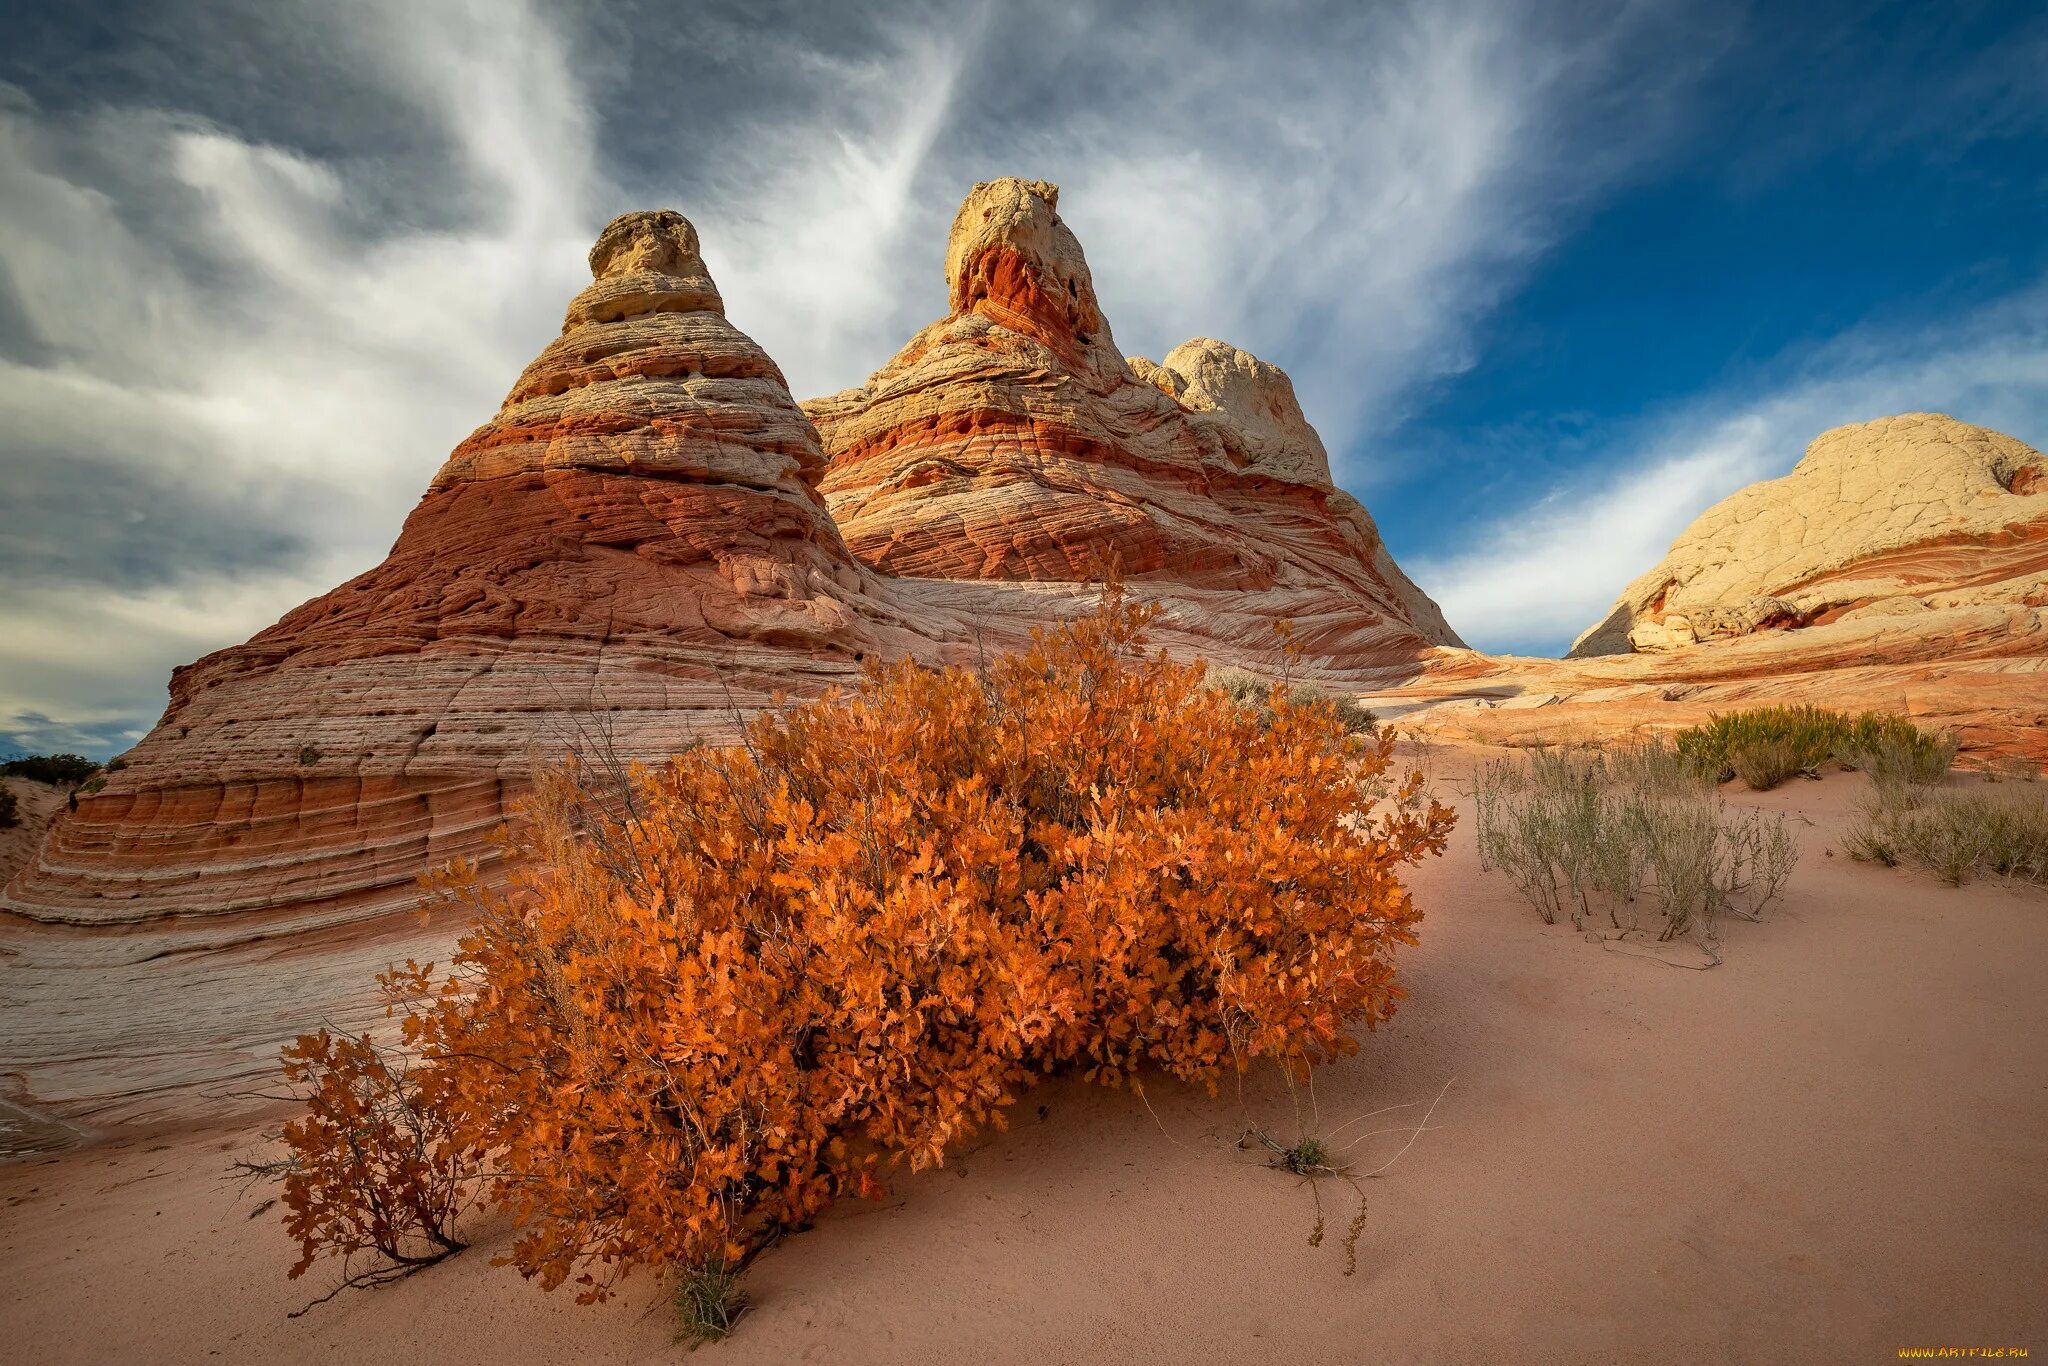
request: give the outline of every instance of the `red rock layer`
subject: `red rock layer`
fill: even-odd
[[[116,975],[135,992],[182,983],[165,957],[272,940],[413,907],[418,874],[455,856],[480,853],[536,757],[577,746],[650,759],[729,726],[737,709],[851,677],[866,654],[928,652],[945,618],[922,608],[915,631],[846,549],[814,485],[825,464],[814,433],[771,359],[725,319],[687,220],[665,213],[629,215],[608,226],[591,255],[594,283],[571,304],[563,332],[516,382],[500,413],[449,456],[383,564],[296,610],[249,641],[176,671],[165,716],[96,792],[84,793],[3,893],[16,991],[0,1010],[13,1069],[34,1046],[67,1057],[67,1041],[8,1007]],[[210,1011],[268,992],[266,958],[221,968]],[[89,1068],[46,1089],[90,1094],[97,1081]],[[274,1022],[257,1010],[246,1027],[261,1031]]]
[[[1026,583],[1083,582],[1119,564],[1141,594],[1160,597],[1192,643],[1242,654],[1272,650],[1276,619],[1294,619],[1323,667],[1336,672],[1417,662],[1435,646],[1459,643],[1434,606],[1394,565],[1363,507],[1329,483],[1326,456],[1278,369],[1207,339],[1176,349],[1163,365],[1123,358],[1101,313],[1081,247],[1056,213],[1056,186],[1005,179],[975,187],[957,215],[946,252],[951,315],[923,330],[861,388],[806,403],[832,462],[822,485],[851,551],[872,568],[919,578]]]

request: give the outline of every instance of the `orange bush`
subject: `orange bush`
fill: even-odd
[[[934,1164],[1043,1076],[1072,1069],[1115,1084],[1148,1067],[1205,1084],[1262,1056],[1294,1069],[1355,1049],[1349,1026],[1386,1019],[1399,996],[1389,955],[1420,918],[1396,870],[1442,848],[1453,816],[1420,794],[1420,775],[1391,780],[1391,739],[1347,736],[1332,704],[1280,696],[1253,710],[1204,685],[1203,669],[1141,652],[1148,612],[1111,594],[1101,611],[979,671],[896,665],[872,670],[862,690],[757,719],[738,748],[688,750],[608,803],[575,765],[542,775],[511,848],[516,872],[502,889],[454,880],[479,915],[447,980],[410,964],[386,983],[408,1005],[407,1042],[420,1054],[422,1096],[457,1136],[448,1151],[489,1170],[490,1196],[520,1227],[508,1260],[551,1289],[573,1276],[594,1300],[626,1266],[730,1267],[844,1193],[873,1193],[880,1158]]]
[[[286,1155],[277,1161],[238,1161],[235,1168],[246,1176],[283,1178],[287,1231],[301,1243],[301,1256],[287,1274],[296,1280],[324,1254],[341,1259],[344,1287],[382,1283],[434,1264],[464,1248],[453,1227],[475,1194],[477,1166],[452,1128],[452,1115],[425,1097],[420,1078],[438,1075],[365,1038],[338,1036],[325,1029],[299,1038],[283,1050],[285,1080],[306,1089],[307,1114],[283,1128]],[[368,1267],[355,1260],[363,1253],[374,1254]]]

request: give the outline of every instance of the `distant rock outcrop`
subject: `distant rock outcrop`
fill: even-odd
[[[920,332],[862,387],[807,402],[831,461],[822,486],[851,551],[874,569],[917,578],[1023,584],[1092,581],[1116,563],[1145,596],[1159,596],[1189,637],[1233,649],[1271,647],[1275,619],[1293,620],[1308,654],[1334,669],[1414,659],[1431,647],[1459,643],[1433,603],[1394,565],[1365,509],[1330,483],[1327,458],[1281,370],[1222,343],[1201,339],[1174,349],[1162,363],[1124,358],[1102,313],[1081,246],[1057,213],[1057,186],[1007,179],[976,185],[955,217],[945,256],[951,313]],[[1228,603],[1202,603],[1206,593],[1229,593]]]
[[[1958,738],[1966,760],[2012,755],[2048,763],[2048,457],[2007,436],[1939,415],[1907,414],[1826,432],[1789,475],[1745,488],[1702,513],[1657,566],[1634,581],[1604,620],[1584,635],[1566,660],[1471,657],[1467,672],[1438,667],[1367,701],[1438,734],[1506,744],[1585,739],[1689,725],[1716,713],[1788,702],[1897,713]]]
[[[1925,617],[1929,631],[1947,631],[1942,614],[2026,612],[2048,604],[2048,458],[2009,436],[1935,414],[1912,413],[1829,430],[1816,439],[1791,474],[1744,488],[1708,509],[1674,543],[1663,561],[1630,584],[1605,619],[1578,638],[1569,657],[1659,652],[1772,631],[1788,631],[1841,621]]]

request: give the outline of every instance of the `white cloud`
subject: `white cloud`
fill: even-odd
[[[1464,553],[1406,565],[1468,642],[1480,648],[1556,653],[1604,615],[1624,586],[1660,560],[1671,542],[1708,506],[1749,483],[1787,473],[1814,437],[1831,427],[1909,411],[1938,411],[2042,445],[2048,442],[2048,282],[1947,327],[1900,330],[1874,327],[1853,331],[1803,357],[1787,357],[1780,369],[1787,376],[1770,388],[1710,394],[1649,418],[1612,439],[1590,468],[1468,534]]]
[[[1,508],[0,733],[36,717],[110,727],[156,715],[169,665],[235,642],[380,557],[445,452],[491,413],[520,368],[554,335],[597,227],[616,210],[668,203],[695,218],[733,319],[777,357],[800,397],[856,383],[943,308],[944,229],[968,184],[1006,173],[1055,178],[1124,348],[1156,354],[1191,335],[1221,335],[1285,365],[1334,451],[1389,427],[1433,380],[1472,362],[1472,329],[1581,210],[1658,147],[1685,90],[1727,36],[1700,17],[1628,2],[1590,11],[1481,2],[1331,7],[1292,25],[1240,4],[918,7],[784,12],[607,9],[565,22],[533,1],[480,7],[370,0],[342,11],[307,6],[291,34],[418,127],[401,151],[354,148],[345,110],[318,153],[146,101],[47,112],[0,88],[0,338],[0,405],[10,498]],[[1677,437],[1643,448],[1669,472],[1599,504],[1636,539],[1609,541],[1598,571],[1558,571],[1539,532],[1566,500],[1499,535],[1551,581],[1544,609],[1578,627],[1574,579],[1599,582],[1669,538],[1672,508],[1738,479],[1781,439],[1729,430],[1719,464]],[[1445,603],[1460,628],[1484,638],[1495,620],[1472,566],[1444,563]],[[1339,472],[1357,487],[1374,473],[1363,461]]]
[[[0,363],[0,426],[9,432],[9,502],[0,536],[11,582],[0,640],[0,731],[154,716],[170,665],[245,638],[290,607],[377,561],[445,452],[492,411],[517,371],[555,330],[594,228],[587,170],[594,161],[589,126],[556,35],[529,12],[379,7],[339,27],[391,59],[380,78],[455,148],[447,192],[478,206],[445,228],[360,231],[355,203],[376,168],[324,163],[179,114],[112,107],[60,119],[13,99],[0,107],[0,260],[27,333],[32,363]]]
[[[787,124],[764,121],[739,145],[721,149],[730,169],[714,178],[708,201],[683,206],[704,238],[704,254],[733,320],[775,358],[800,398],[857,384],[945,306],[940,263],[953,205],[920,193],[933,153],[954,108],[960,78],[980,49],[990,5],[968,6],[943,27],[893,28],[882,51],[857,58],[838,58],[805,49],[788,55],[829,96],[815,120]]]
[[[0,362],[0,422],[10,433],[10,504],[0,534],[11,580],[0,657],[0,732],[40,718],[110,726],[155,715],[168,665],[245,638],[287,608],[376,561],[445,452],[492,411],[514,376],[555,330],[597,226],[623,203],[589,83],[616,75],[614,53],[578,51],[552,16],[527,4],[421,7],[382,0],[340,16],[308,9],[304,37],[418,122],[417,145],[446,163],[406,180],[374,157],[309,153],[181,112],[130,103],[52,114],[15,95],[0,101],[0,257],[17,315],[16,358]],[[974,180],[1011,172],[1059,177],[1125,345],[1160,350],[1190,335],[1219,333],[1295,366],[1312,413],[1339,439],[1425,377],[1464,362],[1463,330],[1544,239],[1557,207],[1591,191],[1623,158],[1570,148],[1585,87],[1603,80],[1634,33],[1627,24],[1548,32],[1510,8],[1461,3],[1348,16],[1328,42],[1223,7],[1175,25],[1106,5],[1026,17],[985,2],[971,11],[897,11],[832,38],[763,23],[740,34],[734,53],[795,83],[761,109],[693,106],[687,89],[651,90],[614,116],[672,122],[674,166],[622,169],[695,216],[733,317],[780,360],[800,396],[856,383],[945,305],[939,265],[955,198]],[[392,213],[391,187],[424,184],[427,202]]]

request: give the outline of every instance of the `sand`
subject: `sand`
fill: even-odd
[[[1313,1248],[1311,1191],[1235,1145],[1249,1119],[1292,1138],[1293,1107],[1274,1078],[1258,1077],[1239,1100],[1154,1084],[1150,1111],[1128,1093],[1053,1084],[1016,1109],[1013,1127],[934,1173],[897,1181],[887,1202],[849,1207],[767,1253],[748,1278],[755,1305],[735,1337],[697,1359],[716,1362],[1042,1362],[1873,1361],[1909,1346],[2048,1346],[2048,894],[1988,883],[1952,890],[1923,875],[1852,863],[1836,844],[1861,778],[1839,774],[1742,800],[1797,812],[1804,856],[1786,899],[1765,924],[1728,927],[1725,965],[1702,973],[1623,955],[1541,922],[1498,876],[1479,872],[1468,829],[1414,883],[1429,918],[1404,967],[1411,1000],[1353,1059],[1317,1073],[1321,1129],[1387,1105],[1422,1103],[1353,1127],[1345,1137],[1413,1120],[1448,1083],[1428,1131],[1375,1134],[1346,1155],[1368,1170],[1415,1142],[1369,1189],[1357,1275],[1343,1274],[1349,1190],[1324,1185],[1331,1232]],[[222,1178],[227,1161],[256,1142],[247,1128],[143,1137],[0,1166],[0,1309],[10,1358],[25,1361],[603,1362],[673,1360],[672,1326],[656,1285],[643,1276],[619,1302],[589,1310],[487,1263],[498,1229],[464,1257],[392,1288],[346,1296],[290,1319],[327,1282],[283,1279],[292,1256],[272,1210]]]

